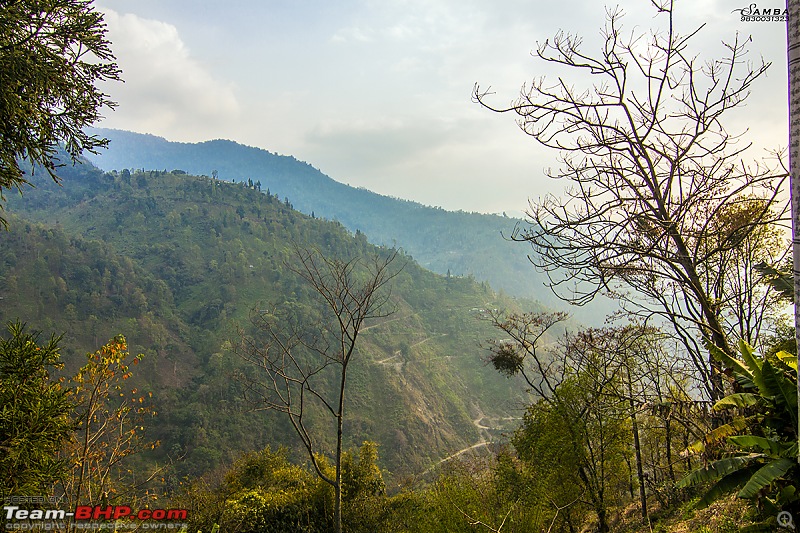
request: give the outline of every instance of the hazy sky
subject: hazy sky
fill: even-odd
[[[583,36],[587,52],[596,50],[606,10],[598,0],[561,0],[553,3],[530,0],[348,0],[344,1],[242,0],[101,0],[96,4],[105,14],[109,35],[126,83],[104,87],[120,105],[101,125],[158,135],[177,142],[224,138],[305,160],[338,181],[448,209],[519,214],[527,206],[527,199],[561,187],[542,176],[544,169],[557,164],[557,154],[540,148],[517,128],[513,116],[492,113],[469,101],[474,82],[493,87],[492,103],[502,107],[516,97],[522,84],[552,71],[530,55],[537,45],[560,29]],[[728,123],[732,131],[750,127],[749,138],[760,146],[774,148],[787,145],[785,24],[776,22],[742,22],[734,11],[751,2],[702,0],[678,3],[676,19],[684,32],[704,24],[691,49],[703,59],[722,54],[721,39],[753,37],[750,60],[774,63],[767,76],[757,83],[748,106]],[[621,0],[626,30],[655,28],[659,22],[645,0]],[[573,82],[587,84],[592,80],[575,78]]]

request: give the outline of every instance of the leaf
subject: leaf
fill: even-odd
[[[730,457],[718,460],[705,467],[700,468],[693,471],[683,478],[676,486],[679,488],[693,486],[700,483],[718,480],[738,471],[756,459],[763,457],[763,455],[754,453],[746,455]]]
[[[784,351],[780,351],[775,354],[778,359],[783,363],[793,370],[797,371],[797,357],[789,352]]]
[[[785,504],[790,502],[796,499],[795,495],[797,491],[796,487],[793,485],[788,485],[783,488],[778,495],[777,502],[781,504]]]
[[[752,393],[734,393],[723,398],[714,404],[713,409],[716,411],[731,408],[738,408],[743,409],[747,407],[751,407],[759,404],[761,398],[757,395]]]
[[[695,453],[702,453],[705,449],[706,445],[718,442],[725,438],[735,434],[744,429],[747,425],[745,418],[741,417],[736,417],[729,423],[718,427],[712,430],[701,439],[689,446],[683,453],[684,456]]]
[[[776,369],[766,360],[763,366],[763,376],[767,386],[775,391],[773,395],[776,401],[776,406],[781,407],[788,413],[792,420],[795,428],[798,426],[797,395],[797,386],[795,381],[787,377],[786,374]],[[775,414],[780,416],[780,412]]]
[[[752,466],[735,471],[725,476],[712,486],[695,505],[696,508],[702,508],[706,507],[722,496],[733,491],[742,485],[751,477],[752,471],[758,465],[750,465]]]
[[[709,350],[712,356],[713,357],[724,365],[739,377],[745,380],[745,386],[749,385],[754,387],[752,372],[739,360],[730,356],[713,344],[709,343]]]
[[[756,356],[753,348],[743,340],[740,340],[738,344],[739,350],[745,363],[749,369],[752,381],[763,395],[772,396],[774,393],[770,391],[764,380],[762,372],[762,368],[765,361],[761,360]]]
[[[793,370],[797,373],[797,356],[788,352],[782,350],[775,354],[779,361]]]
[[[796,464],[794,459],[786,458],[782,458],[771,462],[756,471],[738,494],[739,498],[750,499],[756,496],[760,490],[771,483],[776,479],[782,476]]]
[[[794,442],[782,442],[764,437],[749,435],[741,435],[728,437],[728,441],[742,448],[757,448],[775,458],[782,457],[786,457],[790,454],[794,447]]]
[[[761,370],[762,364],[755,355],[754,350],[748,343],[741,339],[738,342],[739,351],[742,356],[744,361],[753,374]]]

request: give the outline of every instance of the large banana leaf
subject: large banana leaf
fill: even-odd
[[[683,453],[685,455],[690,455],[703,452],[708,444],[712,444],[721,441],[727,437],[734,435],[748,426],[745,417],[735,417],[730,423],[722,425],[708,432],[705,436],[688,447]]]
[[[760,403],[760,399],[759,395],[751,393],[734,393],[723,398],[714,404],[713,408],[715,411],[730,408],[739,408],[741,409],[758,405]]]
[[[745,363],[750,370],[756,384],[758,386],[757,380],[759,379],[760,372],[762,368],[762,362],[755,355],[755,349],[743,340],[739,340],[738,347],[739,347],[739,351]]]
[[[709,343],[708,344],[711,355],[729,369],[736,375],[738,381],[746,388],[757,388],[753,380],[753,374],[745,364],[736,358],[730,356],[714,345]]]
[[[769,389],[774,391],[773,397],[778,408],[787,412],[791,418],[793,423],[792,427],[796,428],[798,424],[797,417],[797,392],[796,383],[787,377],[786,374],[777,369],[775,369],[769,361],[765,360],[763,364],[763,374],[764,380]]]
[[[749,448],[747,449],[757,448],[774,458],[780,458],[793,456],[796,444],[792,442],[780,441],[774,439],[758,436],[750,435],[728,436],[728,441],[742,448]]]
[[[700,468],[695,470],[682,479],[676,486],[680,488],[692,486],[703,482],[716,481],[742,469],[749,464],[757,459],[764,457],[764,454],[752,453],[751,454],[724,458],[714,462],[705,467]]]
[[[754,498],[762,489],[787,472],[796,464],[794,459],[786,458],[780,458],[765,465],[755,472],[738,494],[739,497],[747,499]]]
[[[726,438],[741,454],[724,458],[691,472],[678,483],[678,488],[714,481],[713,485],[697,505],[703,506],[735,488],[742,487],[737,496],[751,499],[764,495],[761,503],[765,505],[775,501],[796,501],[795,486],[787,476],[798,477],[795,470],[798,446],[795,436],[798,422],[797,393],[797,358],[785,352],[766,357],[759,355],[746,342],[739,342],[739,351],[742,359],[726,354],[716,347],[709,346],[711,354],[733,374],[745,391],[727,396],[714,405],[714,410],[756,408],[758,415],[745,419],[739,416],[729,423],[714,429],[702,439],[688,448],[685,453],[704,451],[706,445]],[[756,431],[757,435],[735,435],[748,426],[746,420],[761,420],[765,427]],[[774,491],[780,491],[780,497],[776,500]]]
[[[778,359],[783,363],[793,370],[797,371],[797,357],[793,354],[789,353],[785,351],[780,351],[775,354]]]
[[[706,507],[712,503],[717,499],[734,490],[740,487],[748,481],[755,470],[758,466],[754,464],[731,473],[718,480],[703,496],[696,505],[697,509]]]

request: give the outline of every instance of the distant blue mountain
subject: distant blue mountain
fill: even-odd
[[[504,237],[510,235],[517,224],[526,224],[521,220],[502,216],[449,211],[382,195],[335,181],[306,162],[227,140],[215,140],[197,143],[172,142],[157,136],[110,129],[95,129],[91,132],[110,139],[109,149],[86,157],[102,169],[184,170],[190,174],[216,176],[223,180],[260,182],[261,190],[288,200],[296,209],[307,214],[338,221],[351,231],[364,233],[372,243],[398,246],[414,257],[420,264],[438,273],[456,276],[471,276],[513,296],[532,298],[552,307],[565,307],[545,285],[546,275],[535,271],[527,256],[530,250],[524,243],[511,242]],[[577,313],[577,319],[586,318],[586,313]],[[600,317],[593,311],[594,322]]]

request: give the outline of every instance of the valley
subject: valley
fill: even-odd
[[[352,234],[338,222],[319,219],[295,211],[288,203],[245,183],[229,183],[180,171],[101,171],[88,164],[62,168],[63,187],[36,172],[36,188],[9,200],[10,231],[0,244],[0,274],[7,284],[0,318],[6,321],[24,317],[31,327],[47,332],[65,333],[66,367],[74,369],[82,353],[96,349],[115,334],[127,335],[132,352],[145,354],[136,376],[140,388],[152,392],[158,413],[148,434],[162,443],[149,460],[174,463],[175,476],[198,475],[235,458],[240,452],[283,443],[302,461],[286,421],[273,414],[256,413],[241,397],[241,384],[232,378],[245,365],[233,348],[242,332],[251,331],[250,312],[267,304],[287,302],[313,313],[309,290],[291,271],[292,247],[313,248],[335,257],[382,253],[359,232]],[[410,255],[401,255],[402,269],[391,288],[395,314],[365,326],[349,382],[347,429],[349,447],[370,439],[380,444],[383,466],[396,478],[418,474],[453,454],[484,443],[487,431],[473,421],[514,419],[528,400],[520,381],[503,377],[484,364],[482,342],[495,334],[477,310],[482,308],[539,309],[538,304],[509,298],[470,277],[437,275],[420,267]]]

